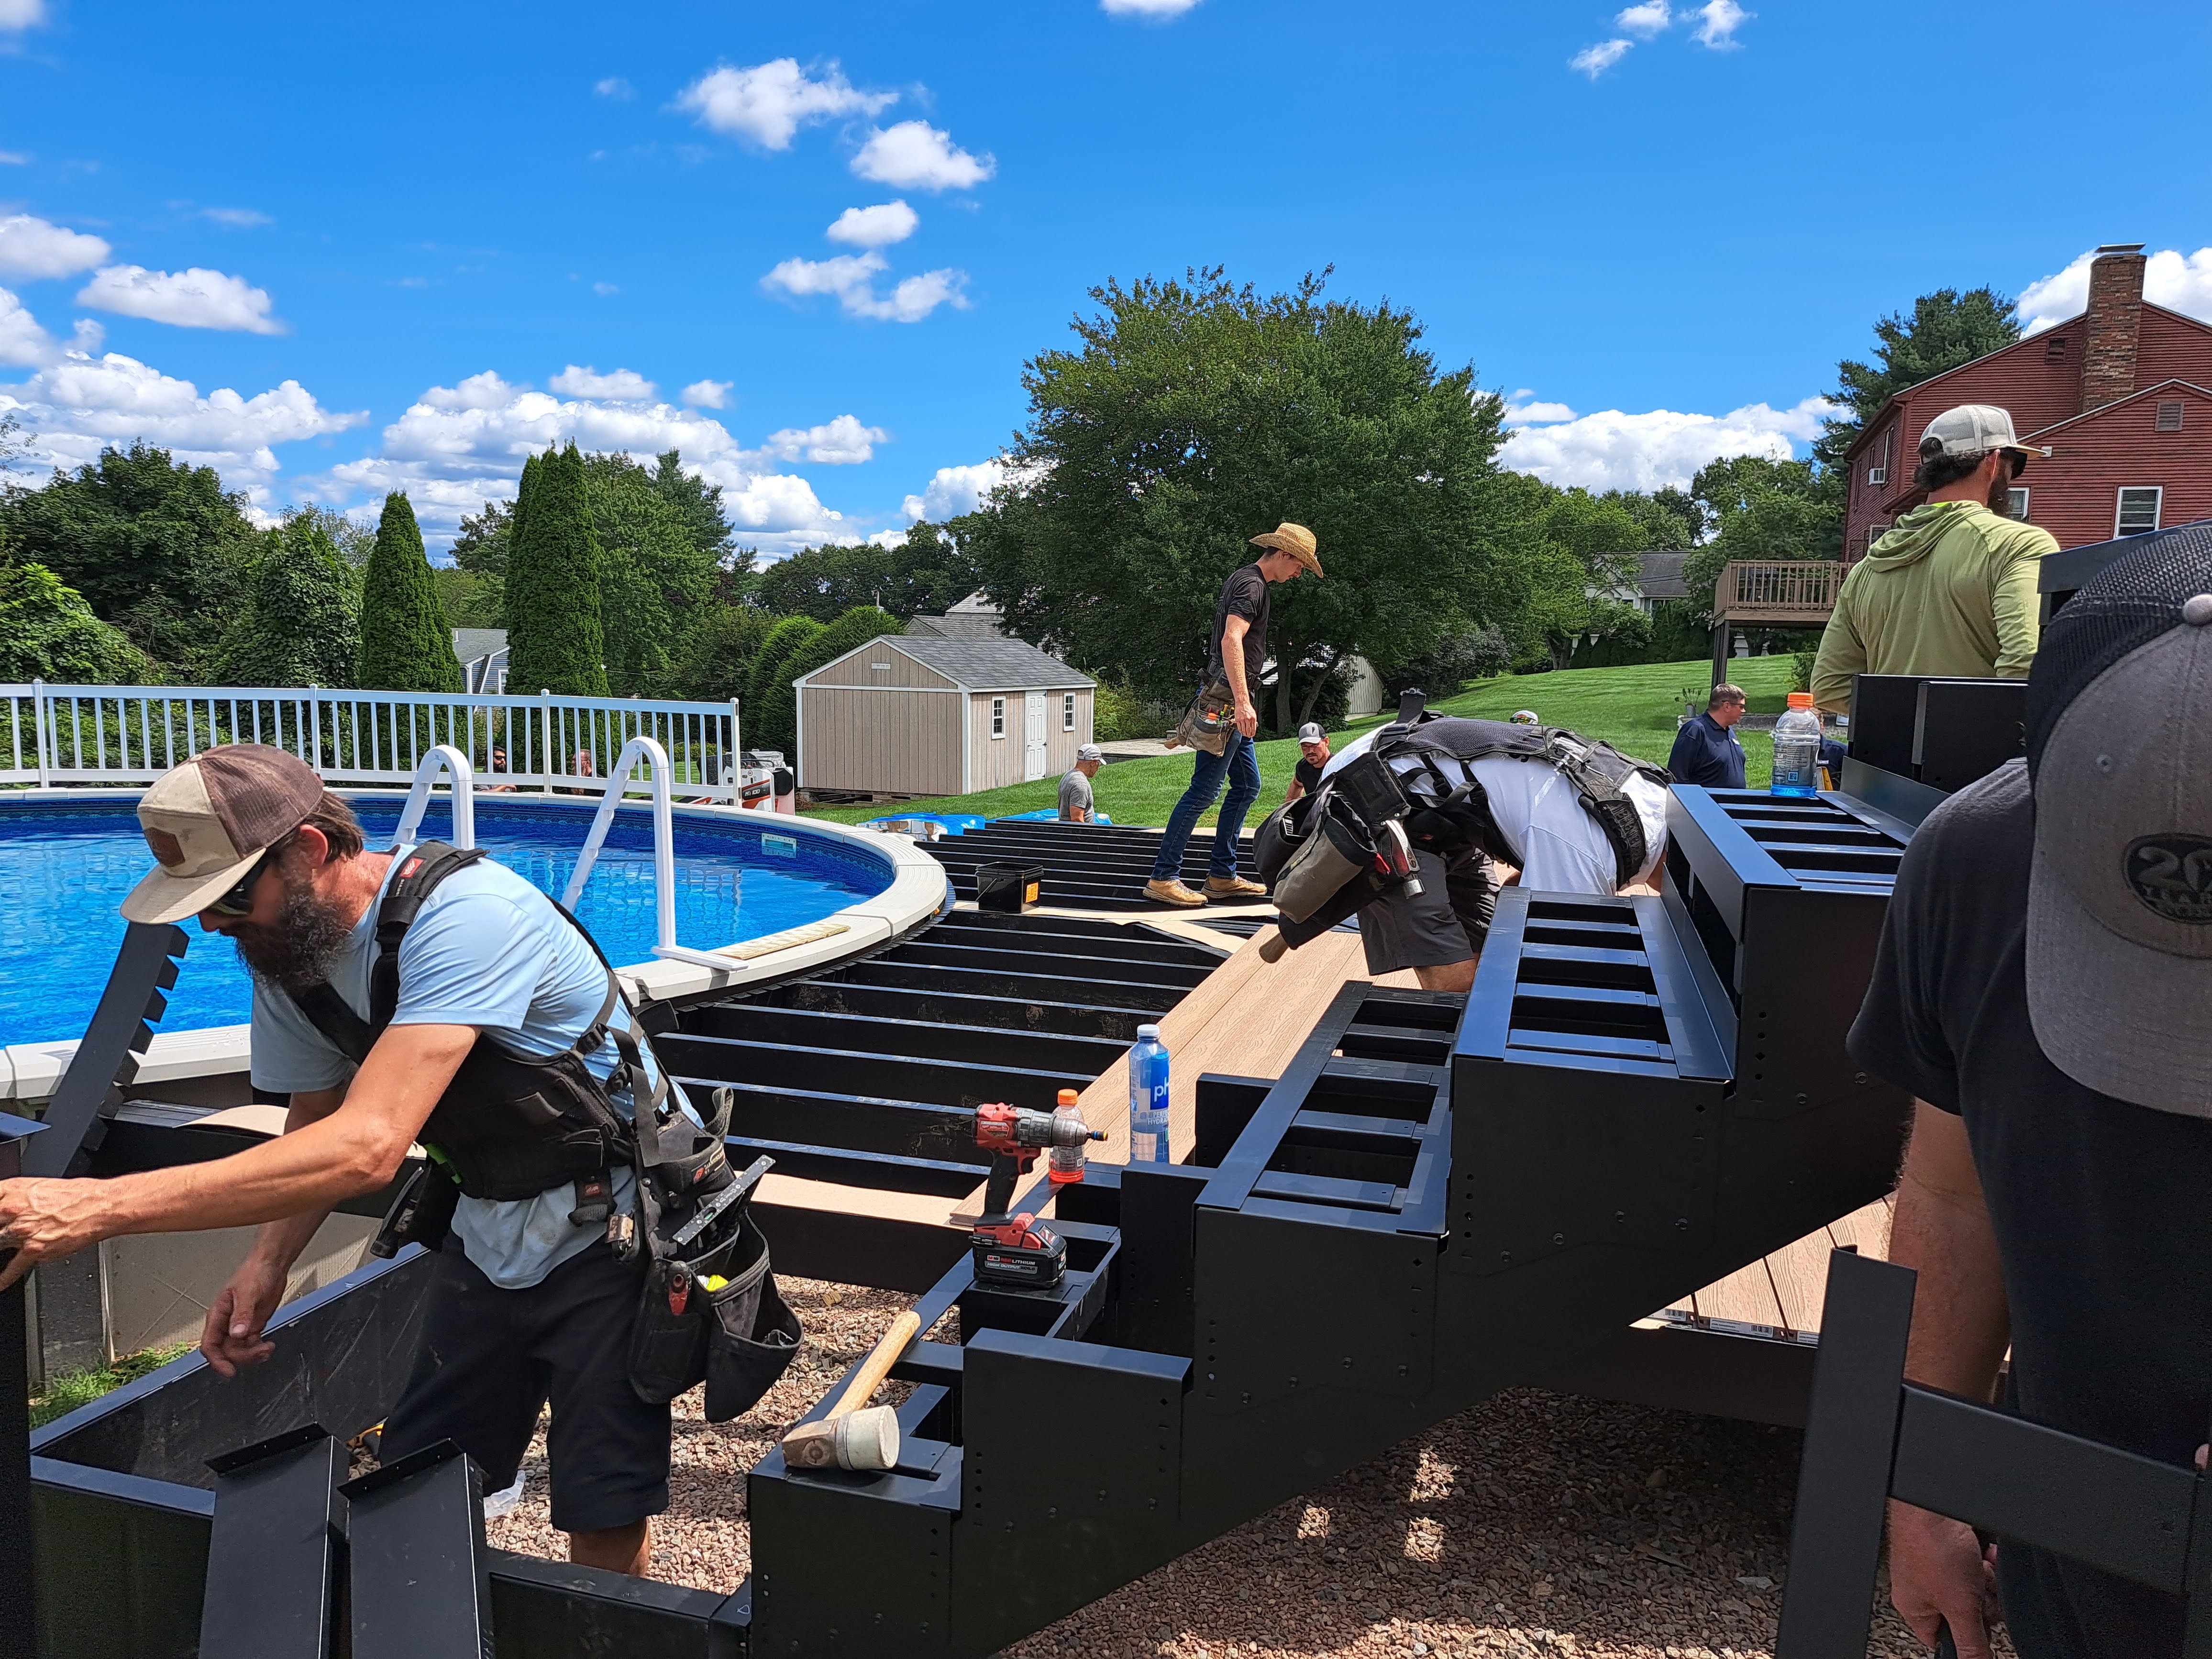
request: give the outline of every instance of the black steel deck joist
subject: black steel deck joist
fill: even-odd
[[[1037,866],[1042,870],[1041,902],[1106,910],[1162,908],[1142,890],[1152,872],[1163,835],[1158,830],[1034,820],[1000,819],[975,830],[926,843],[926,849],[945,866],[960,899],[975,898],[975,869],[986,863]],[[1207,876],[1212,848],[1212,836],[1194,836],[1186,849],[1179,875],[1188,884],[1200,885]],[[1238,848],[1238,871],[1249,879],[1255,874],[1251,842],[1244,839]],[[1249,896],[1230,903],[1267,902]]]

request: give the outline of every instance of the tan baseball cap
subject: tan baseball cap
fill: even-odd
[[[2048,448],[2025,445],[2016,436],[2011,415],[2007,410],[1996,406],[1972,404],[1954,407],[1936,416],[1924,429],[1918,452],[1924,458],[1939,453],[1962,457],[1979,456],[1991,450],[2008,450],[2027,457],[2048,456]]]
[[[160,778],[141,799],[137,810],[143,836],[160,865],[133,888],[120,907],[125,918],[134,922],[171,923],[201,912],[246,876],[264,853],[310,817],[325,791],[322,780],[311,766],[284,750],[257,744],[216,747],[178,766]]]
[[[1250,538],[1251,544],[1289,553],[1307,570],[1318,578],[1322,577],[1323,571],[1317,556],[1317,544],[1313,532],[1302,526],[1285,520],[1275,531]]]

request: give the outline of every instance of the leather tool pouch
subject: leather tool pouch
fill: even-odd
[[[1233,696],[1225,680],[1215,680],[1206,686],[1190,704],[1175,733],[1176,743],[1218,756],[1224,752],[1234,732]]]
[[[1373,866],[1373,848],[1364,844],[1358,834],[1333,813],[1323,811],[1316,816],[1311,832],[1289,857],[1274,883],[1273,896],[1281,915],[1293,921],[1303,921],[1317,912],[1328,901]]]

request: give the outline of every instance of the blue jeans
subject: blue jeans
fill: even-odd
[[[1153,880],[1179,878],[1187,845],[1198,819],[1213,802],[1225,773],[1230,779],[1228,793],[1221,808],[1209,865],[1210,876],[1224,879],[1237,875],[1237,851],[1245,814],[1260,793],[1261,779],[1253,740],[1233,732],[1226,748],[1219,757],[1197,749],[1192,782],[1173,810],[1152,872]]]

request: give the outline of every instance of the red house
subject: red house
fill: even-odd
[[[2083,314],[1913,386],[1894,396],[1847,453],[1850,475],[1844,557],[1852,562],[1904,512],[1925,499],[1911,483],[1920,434],[1937,413],[1964,404],[2006,407],[2023,442],[2051,452],[2034,459],[2013,492],[2013,514],[2044,526],[2066,548],[2212,516],[2212,325],[2142,300],[2146,260],[2140,244],[2101,246],[2092,265],[2087,309]]]

